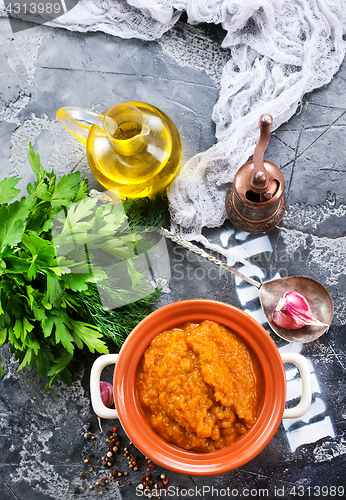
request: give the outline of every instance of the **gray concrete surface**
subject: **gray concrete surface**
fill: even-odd
[[[286,180],[287,212],[280,226],[266,235],[252,236],[237,230],[228,221],[222,228],[206,231],[207,236],[217,243],[241,248],[244,256],[255,266],[255,274],[267,280],[278,273],[282,276],[300,274],[320,280],[331,292],[335,306],[335,316],[329,332],[311,344],[287,344],[268,330],[280,350],[292,350],[303,353],[309,359],[313,378],[313,404],[306,418],[293,422],[283,422],[272,440],[259,456],[238,470],[209,478],[185,476],[156,468],[159,474],[166,472],[174,489],[176,499],[200,499],[199,489],[209,485],[219,492],[233,491],[233,497],[261,491],[268,498],[277,498],[284,490],[286,498],[294,498],[293,492],[304,492],[305,496],[322,496],[322,485],[333,495],[332,486],[345,488],[346,428],[345,400],[346,388],[345,305],[346,216],[345,193],[346,96],[344,90],[346,67],[345,62],[331,84],[308,95],[293,118],[273,134],[266,157],[281,167]],[[40,26],[12,35],[7,20],[0,19],[0,147],[1,177],[12,175],[24,177],[19,186],[24,187],[32,178],[26,158],[29,141],[40,155],[44,167],[53,167],[58,175],[80,169],[90,180],[90,187],[98,187],[88,170],[84,148],[56,122],[56,110],[69,104],[101,112],[114,103],[126,100],[142,100],[160,107],[173,118],[181,133],[184,148],[183,161],[211,146],[215,140],[211,113],[218,96],[221,69],[228,55],[219,45],[223,35],[222,30],[207,26],[188,26],[181,22],[157,42],[123,40],[100,33],[81,34]],[[96,497],[97,493],[87,488],[102,469],[98,458],[103,452],[104,444],[100,436],[91,444],[83,439],[85,425],[90,421],[97,435],[97,422],[90,405],[88,381],[91,360],[81,365],[71,387],[56,385],[43,397],[42,392],[46,382],[33,371],[24,370],[17,372],[18,365],[5,346],[1,348],[6,373],[0,383],[0,499],[5,500],[65,500]],[[255,289],[236,280],[231,276],[168,242],[171,258],[170,293],[163,293],[157,306],[188,298],[210,298],[231,303],[249,312],[268,328],[261,313]],[[117,487],[113,482],[102,498],[132,500],[137,496],[135,490],[147,468],[141,464],[140,471],[128,475],[129,485]],[[82,460],[91,448],[95,454],[94,472],[84,479],[79,476],[85,468]],[[288,370],[288,399],[295,402],[297,379],[296,372]],[[117,466],[121,470],[126,470],[120,457]],[[204,498],[213,498],[205,489]],[[120,429],[124,447],[126,439]],[[105,374],[111,380],[111,370]]]

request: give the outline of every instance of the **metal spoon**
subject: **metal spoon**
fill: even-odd
[[[329,293],[323,285],[317,281],[311,278],[302,276],[289,277],[276,279],[261,283],[243,274],[190,242],[167,230],[161,227],[160,231],[162,235],[185,248],[230,272],[259,289],[259,296],[262,308],[268,322],[273,331],[282,338],[290,342],[306,343],[315,340],[321,336],[328,330],[333,318],[334,310],[332,298]],[[292,290],[300,293],[305,297],[309,304],[314,317],[328,326],[314,326],[308,325],[296,330],[283,329],[275,324],[272,319],[272,314],[279,300],[285,292]]]

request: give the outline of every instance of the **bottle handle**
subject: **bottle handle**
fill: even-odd
[[[90,389],[91,401],[93,409],[97,416],[104,419],[119,419],[118,414],[116,409],[107,408],[102,401],[100,390],[100,379],[102,371],[105,367],[112,364],[116,364],[118,358],[118,354],[107,354],[98,357],[95,361],[91,369],[90,378]]]
[[[287,362],[295,364],[298,368],[300,372],[302,385],[302,394],[301,399],[297,406],[290,408],[286,408],[283,414],[283,418],[297,418],[303,416],[307,411],[311,405],[312,395],[311,376],[309,364],[306,358],[300,354],[287,352],[288,353],[280,353],[283,362]]]
[[[66,107],[64,108],[60,108],[57,112],[57,118],[61,125],[69,132],[75,137],[85,146],[86,146],[88,136],[92,125],[96,125],[102,128],[102,122],[103,116],[91,111],[85,110],[81,108],[71,107]],[[86,123],[93,124],[88,126]]]

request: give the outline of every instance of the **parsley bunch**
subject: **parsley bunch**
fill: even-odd
[[[58,379],[70,385],[72,377],[71,367],[77,352],[84,350],[94,353],[108,353],[108,348],[100,328],[92,320],[92,314],[88,316],[89,322],[83,321],[81,303],[93,304],[95,314],[101,315],[104,310],[96,291],[106,290],[110,299],[118,300],[120,295],[143,286],[141,273],[136,270],[131,260],[135,256],[134,249],[145,250],[147,243],[141,236],[130,231],[122,203],[109,203],[98,206],[96,200],[88,197],[87,181],[80,178],[80,172],[64,175],[58,182],[54,173],[45,171],[41,165],[39,155],[35,153],[30,144],[28,160],[36,177],[34,184],[27,186],[28,195],[14,201],[21,191],[15,187],[20,179],[11,177],[0,181],[0,345],[9,342],[12,350],[19,361],[19,370],[27,365],[31,368],[36,367],[40,375],[51,377],[45,391]],[[123,272],[104,273],[109,262],[123,262]],[[0,364],[0,377],[4,373]]]

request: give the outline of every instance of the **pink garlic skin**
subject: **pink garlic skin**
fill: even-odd
[[[113,385],[107,382],[100,381],[100,392],[102,401],[104,405],[108,408],[110,408],[113,404],[114,400]],[[97,417],[98,421],[101,434],[103,432],[101,423],[101,419],[98,415]]]
[[[104,405],[109,408],[112,406],[114,400],[113,397],[113,387],[111,383],[101,381],[100,384],[100,388],[101,398]]]
[[[272,318],[275,324],[280,327],[286,329],[293,330],[301,328],[306,325],[325,326],[329,326],[313,318],[310,307],[305,297],[298,292],[294,291],[287,291],[280,299],[275,309],[272,314]]]

